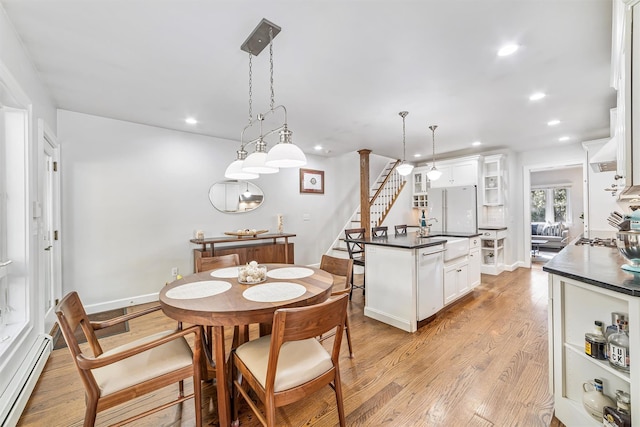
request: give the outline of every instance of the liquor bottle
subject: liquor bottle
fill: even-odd
[[[613,406],[614,402],[611,398],[603,393],[603,383],[601,379],[596,378],[593,382],[587,382],[583,383],[583,405],[588,414],[598,422],[602,422],[603,416],[603,408],[606,406]]]
[[[611,334],[608,341],[608,357],[610,366],[618,370],[625,372],[629,372],[630,360],[629,349],[628,320],[620,320],[619,325],[618,332]]]
[[[606,359],[606,353],[607,341],[603,334],[602,327],[604,322],[598,321],[594,321],[594,329],[593,333],[585,333],[585,353],[593,358],[602,360]]]
[[[605,406],[603,409],[603,427],[631,427],[631,420],[630,395],[622,390],[617,390],[616,395],[616,408],[609,406]]]
[[[617,332],[618,330],[618,324],[620,320],[627,320],[627,315],[626,313],[616,312],[612,312],[611,315],[611,324],[607,326],[604,332],[605,337],[608,341],[609,336],[613,333]]]

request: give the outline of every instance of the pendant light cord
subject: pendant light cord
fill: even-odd
[[[435,130],[437,127],[437,125],[432,125],[428,127],[432,132],[432,148],[433,146],[432,157],[433,164],[432,168],[435,168]]]

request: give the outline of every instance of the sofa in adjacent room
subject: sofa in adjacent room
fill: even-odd
[[[547,242],[539,245],[539,248],[562,249],[568,243],[569,237],[569,231],[567,226],[562,222],[548,223],[550,222],[531,222],[531,240],[547,240]]]

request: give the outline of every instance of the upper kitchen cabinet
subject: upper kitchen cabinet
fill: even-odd
[[[616,162],[616,188],[621,190],[618,194],[621,199],[634,198],[640,196],[640,131],[634,129],[640,129],[640,114],[632,114],[632,111],[640,111],[640,0],[615,0],[613,6],[612,67],[611,84],[617,91],[617,109],[614,139],[617,145]],[[638,27],[634,32],[634,26]]]
[[[494,155],[484,157],[482,179],[483,203],[486,206],[498,206],[503,205],[503,155]]]
[[[427,174],[430,168],[426,167],[418,167],[413,170],[412,176],[413,184],[413,195],[412,206],[415,208],[425,208],[428,206],[427,199],[427,192],[429,188],[429,184]]]
[[[459,158],[459,159],[443,161],[436,161],[436,168],[442,172],[442,176],[438,180],[430,182],[431,188],[440,188],[456,186],[473,185],[478,185],[478,175],[479,169],[478,167],[480,156],[472,156],[474,157]]]

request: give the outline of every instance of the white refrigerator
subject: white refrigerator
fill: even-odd
[[[473,233],[477,233],[478,228],[477,213],[477,188],[474,184],[470,186],[465,186],[441,188],[433,188],[428,190],[428,218],[436,218],[426,221],[431,224],[430,233],[434,234],[452,232]]]

